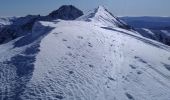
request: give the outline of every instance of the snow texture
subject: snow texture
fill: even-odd
[[[116,27],[117,21],[116,23],[112,22],[115,26],[110,28],[111,23],[103,23],[105,19],[96,21],[98,20],[88,22],[83,20],[67,21],[59,20],[48,22],[43,21],[35,23],[31,33],[11,41],[5,44],[0,45],[0,98],[3,100],[168,100],[170,96],[170,47],[163,44],[144,37],[131,31]],[[90,19],[94,19],[101,14],[104,18],[106,13],[103,9],[102,12],[98,12]]]

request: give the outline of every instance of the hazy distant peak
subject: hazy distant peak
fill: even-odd
[[[73,20],[83,15],[83,12],[77,8],[72,5],[64,5],[62,6],[58,9],[52,12],[47,16],[50,17],[54,19],[58,19],[69,20]]]

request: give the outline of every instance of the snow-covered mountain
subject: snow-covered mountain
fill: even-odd
[[[0,28],[4,26],[9,25],[12,23],[13,23],[13,21],[17,18],[15,17],[9,17],[3,18],[5,17],[0,17]]]
[[[126,23],[122,21],[111,13],[105,8],[103,6],[99,6],[99,7],[91,11],[86,15],[80,17],[76,20],[82,20],[92,22],[97,24],[101,24],[109,27],[118,27],[126,29],[131,29],[131,27],[126,24]]]
[[[8,42],[11,40],[15,39],[26,34],[29,34],[31,31],[35,22],[40,21],[50,21],[58,19],[69,20],[73,20],[83,15],[83,12],[75,7],[71,5],[64,5],[59,8],[59,9],[52,12],[48,15],[47,16],[33,15],[28,15],[24,17],[22,17],[16,18],[12,20],[8,19],[8,20],[2,19],[2,21],[0,19],[0,26],[1,26],[1,22],[3,25],[2,25],[3,27],[0,27],[0,40],[0,44]]]
[[[0,17],[0,33],[2,29],[7,26],[12,24],[16,18],[17,17]],[[0,41],[1,41],[1,40],[0,39]]]
[[[149,38],[163,43],[170,46],[170,17],[120,17],[120,19],[121,19],[127,23],[128,23],[128,25],[132,26],[134,30],[135,30],[143,36]]]
[[[113,27],[105,18],[106,10],[101,10],[100,6],[94,14],[87,19],[95,19],[98,14],[101,13],[100,17],[105,19],[92,21],[80,20],[71,20],[67,21],[63,20],[45,21],[41,21],[37,22],[33,25],[32,32],[21,37],[15,39],[5,44],[0,44],[0,98],[6,100],[168,100],[170,97],[170,47],[155,41],[143,37],[130,30],[123,29],[117,26],[117,20],[112,21]],[[108,15],[110,19],[114,19],[112,15]]]
[[[83,15],[83,12],[77,8],[72,5],[65,5],[61,6],[58,10],[52,12],[47,16],[45,17],[49,17],[49,18],[54,20],[55,19],[71,20],[74,20],[79,17]]]

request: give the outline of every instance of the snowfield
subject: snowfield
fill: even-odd
[[[113,27],[107,20],[100,22],[102,20],[95,21],[92,17],[92,21],[80,20],[68,21],[60,20],[56,20],[49,22],[41,21],[36,23],[31,33],[25,36],[16,39],[8,43],[0,45],[0,95],[1,99],[12,100],[166,100],[170,99],[170,47],[155,41],[145,38],[133,31],[124,29],[117,27],[117,23],[113,23]],[[107,11],[100,7],[103,10],[98,10],[98,13],[107,13]],[[110,19],[116,19],[109,14]],[[107,17],[103,15],[104,19],[107,19]]]

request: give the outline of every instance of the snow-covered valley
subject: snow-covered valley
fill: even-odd
[[[118,24],[120,21],[116,19],[103,7],[99,7],[96,12],[81,18],[72,21],[60,20],[61,19],[50,21],[40,21],[35,23],[31,32],[23,36],[17,38],[7,43],[0,45],[0,99],[5,100],[168,100],[170,96],[170,47],[166,45],[144,37],[134,31],[129,29],[125,29],[124,23]],[[89,16],[93,14],[93,17]]]

